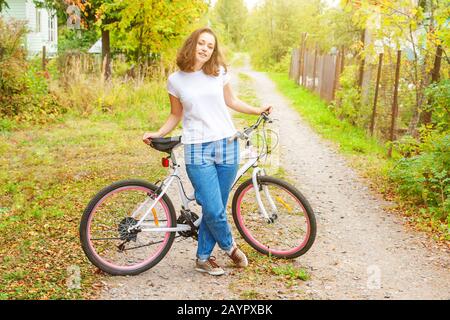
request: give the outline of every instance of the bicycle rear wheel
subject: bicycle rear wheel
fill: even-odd
[[[264,254],[282,258],[296,258],[307,252],[314,242],[316,234],[316,223],[313,211],[307,200],[295,187],[280,179],[268,176],[258,176],[258,185],[262,203],[271,220],[265,219],[260,211],[257,201],[255,190],[251,179],[245,181],[236,191],[233,197],[232,208],[233,219],[240,234],[254,249]]]
[[[90,261],[100,269],[112,275],[136,275],[156,265],[166,255],[174,240],[175,232],[151,232],[139,229],[130,233],[129,228],[137,223],[157,197],[157,186],[141,180],[127,180],[117,182],[101,190],[89,203],[83,214],[80,225],[80,238],[83,250]],[[176,215],[173,205],[167,195],[164,195],[156,204],[144,221],[147,225],[145,229],[153,227],[176,227]]]

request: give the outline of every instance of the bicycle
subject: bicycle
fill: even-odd
[[[153,184],[143,180],[125,180],[116,182],[99,191],[89,203],[83,214],[80,225],[80,239],[83,250],[91,263],[106,273],[113,275],[136,275],[153,267],[161,261],[170,249],[176,237],[192,237],[197,240],[198,228],[201,222],[201,215],[190,211],[189,204],[195,200],[194,194],[187,196],[178,172],[180,167],[175,158],[174,149],[182,145],[180,135],[175,137],[155,138],[151,140],[151,147],[159,151],[169,153],[168,157],[162,158],[162,166],[171,167],[172,171],[158,186],[159,181]],[[230,142],[235,139],[244,140],[245,146],[244,154],[248,154],[248,161],[241,166],[231,188],[253,166],[252,177],[241,183],[234,193],[232,201],[232,216],[239,233],[248,244],[260,253],[280,258],[293,259],[306,253],[313,244],[316,234],[316,222],[312,208],[304,196],[292,185],[278,178],[266,175],[265,170],[258,165],[259,160],[273,151],[268,145],[265,124],[273,121],[264,112],[253,125],[229,138]],[[176,179],[182,205],[178,218],[172,202],[165,192]],[[263,124],[261,153],[256,152],[251,138],[261,123]]]

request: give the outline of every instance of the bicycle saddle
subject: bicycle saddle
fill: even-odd
[[[170,154],[173,148],[179,144],[181,143],[181,136],[173,136],[175,137],[156,138],[152,138],[151,141],[150,146],[155,149],[159,151],[165,152]]]

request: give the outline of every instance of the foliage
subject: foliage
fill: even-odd
[[[21,43],[27,31],[24,22],[14,21],[7,23],[2,19],[0,17],[0,102],[0,106],[2,114],[15,113],[14,106],[10,101],[17,98],[27,87],[25,74],[27,69],[26,52]]]
[[[173,52],[173,47],[180,42],[187,33],[196,27],[202,16],[206,11],[207,7],[203,0],[178,0],[169,2],[165,1],[149,1],[131,0],[126,2],[120,1],[112,1],[103,3],[99,8],[98,15],[100,18],[96,24],[106,24],[105,28],[112,31],[113,37],[113,46],[117,47],[127,54],[133,61],[139,61],[143,58],[150,59],[152,54],[160,54],[168,52]],[[114,17],[112,22],[105,21],[106,17]]]
[[[419,139],[407,136],[394,143],[394,147],[398,150],[402,157],[390,174],[392,181],[396,183],[397,190],[404,200],[412,202],[419,206],[424,206],[421,210],[422,215],[431,219],[436,219],[442,223],[450,224],[450,135],[449,126],[450,122],[449,115],[450,96],[449,79],[430,85],[425,91],[429,104],[425,106],[425,110],[433,110],[433,124],[423,125],[420,129],[420,135]]]
[[[100,38],[100,34],[98,30],[94,29],[87,29],[75,30],[60,26],[58,30],[59,35],[58,38],[58,54],[62,54],[68,51],[76,51],[87,52],[94,43]]]
[[[289,70],[291,62],[291,52],[287,52],[284,57],[283,56],[279,62],[276,62],[269,66],[268,68],[270,72],[280,73],[282,72],[287,73]]]
[[[5,8],[9,8],[8,4],[7,4],[6,0],[0,0],[0,12],[2,12]]]
[[[221,28],[223,34],[239,49],[242,45],[244,32],[244,28],[248,13],[245,5],[243,0],[218,0],[215,5],[212,14],[212,19],[214,22],[214,28]]]
[[[409,149],[415,151],[407,153],[416,155],[405,157],[400,160],[390,174],[392,180],[397,183],[397,190],[403,197],[409,201],[413,201],[416,205],[425,205],[427,209],[423,212],[439,219],[443,222],[450,223],[450,133],[437,133],[433,131],[423,131],[422,136],[423,141],[418,145],[414,142],[408,148],[403,146],[403,149]]]
[[[436,130],[441,131],[448,131],[450,128],[450,79],[445,79],[440,82],[432,84],[426,89],[425,93],[428,99],[429,103],[424,109],[427,111],[433,111],[433,119],[434,125]]]
[[[39,70],[37,66],[38,61],[33,62],[27,61],[25,50],[21,44],[23,38],[27,32],[24,23],[16,21],[6,23],[0,18],[0,116],[20,121],[37,122],[43,122],[55,119],[64,111],[55,96],[49,93],[47,83],[47,74]]]
[[[250,52],[254,66],[260,69],[264,67],[268,68],[281,60],[286,53],[290,51],[289,49],[299,42],[299,34],[298,23],[299,19],[298,10],[301,4],[294,1],[280,0],[274,1],[265,1],[253,11],[249,17],[246,27],[245,41],[246,49]]]
[[[402,51],[398,96],[398,115],[395,136],[409,133],[394,143],[394,159],[400,159],[398,165],[390,172],[391,184],[403,198],[403,202],[409,202],[421,207],[420,215],[428,222],[438,218],[440,224],[447,218],[448,206],[448,172],[450,167],[446,157],[448,146],[450,91],[448,76],[450,69],[448,55],[450,39],[449,24],[450,7],[447,0],[423,0],[414,5],[408,0],[381,0],[341,1],[341,6],[336,8],[326,8],[312,2],[307,6],[297,8],[288,1],[267,1],[249,18],[249,47],[256,66],[268,70],[280,60],[271,51],[276,46],[269,34],[282,29],[278,22],[275,7],[281,3],[289,3],[290,11],[297,21],[296,25],[290,25],[289,30],[295,30],[295,35],[283,46],[285,50],[300,46],[302,33],[307,31],[306,46],[311,49],[317,45],[325,53],[334,47],[345,49],[345,66],[340,78],[336,99],[329,107],[339,119],[344,120],[352,125],[367,130],[371,116],[378,52],[384,52],[376,117],[375,137],[386,136],[390,129],[392,101],[397,49]],[[314,121],[322,130],[327,127],[329,119]],[[364,60],[364,76],[363,85],[359,84],[360,68]],[[304,117],[315,118],[309,115],[312,111],[302,106]],[[287,33],[277,34],[276,41],[289,38]],[[303,10],[309,13],[309,18],[296,11]],[[365,31],[365,46],[361,38],[363,30]],[[444,78],[441,82],[430,84],[439,79],[439,75]],[[439,53],[442,48],[442,61]],[[287,52],[277,49],[278,53]]]
[[[245,39],[246,47],[252,56],[252,60],[256,68],[276,71],[282,68],[280,64],[286,65],[286,55],[291,53],[292,48],[300,46],[302,39],[302,34],[307,34],[307,41],[310,46],[318,44],[321,49],[326,52],[334,46],[348,45],[350,46],[357,42],[358,33],[351,22],[351,16],[338,9],[326,8],[324,1],[294,0],[266,0],[250,14],[246,27]]]
[[[339,79],[340,87],[336,94],[338,105],[335,104],[332,106],[337,116],[341,119],[346,119],[354,125],[359,124],[361,119],[362,115],[359,109],[360,106],[361,94],[357,87],[357,82],[358,80],[356,76],[358,67],[356,65],[352,65],[345,68],[341,75]]]

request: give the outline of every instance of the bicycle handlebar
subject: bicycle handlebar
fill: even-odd
[[[267,112],[262,112],[259,117],[256,123],[247,128],[242,132],[238,131],[238,132],[228,139],[228,142],[231,142],[237,138],[244,140],[249,138],[249,134],[257,128],[258,128],[262,121],[267,122],[267,121],[272,122],[272,121],[269,117]]]

